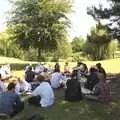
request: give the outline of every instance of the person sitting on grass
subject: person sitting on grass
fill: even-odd
[[[7,90],[7,89],[3,81],[2,82],[2,77],[0,73],[0,92],[8,91]]]
[[[106,79],[106,72],[104,68],[102,67],[101,63],[97,63],[96,66],[98,70],[98,72],[103,74]]]
[[[14,83],[10,83],[8,86],[8,91],[2,92],[0,95],[0,114],[6,114],[11,116],[11,117],[15,115],[22,110],[23,110],[24,106],[24,104],[20,101],[20,97],[15,93],[15,84]]]
[[[93,66],[94,67],[91,67],[89,71],[89,75],[87,77],[87,81],[85,85],[85,89],[86,88],[92,91],[95,86],[95,85],[99,83],[98,72],[97,68]]]
[[[65,74],[70,73],[69,63],[67,61],[64,66],[64,73],[67,73]]]
[[[14,81],[16,82],[15,91],[17,94],[21,94],[25,92],[31,92],[31,86],[28,82],[24,80],[19,77],[17,80],[18,81]]]
[[[66,84],[66,88],[67,87],[65,91],[65,100],[70,101],[80,101],[82,98],[81,86],[78,78],[78,71],[77,70],[73,70],[71,78],[71,80],[68,80]]]
[[[62,84],[61,84],[63,79],[64,82],[64,77],[60,71],[60,69],[55,69],[54,73],[51,75],[51,79],[50,80],[52,88],[60,88]]]
[[[44,72],[40,73],[45,77],[45,81],[49,83],[51,86],[50,78],[50,74],[48,73],[48,69],[46,68],[45,67]]]
[[[32,66],[29,66],[27,71],[25,73],[25,80],[28,82],[33,82],[34,78],[35,78],[35,74],[32,70]]]
[[[40,83],[40,85],[31,93],[32,94],[25,98],[27,99],[24,100],[28,100],[28,103],[42,107],[48,107],[53,105],[54,101],[54,93],[49,83],[45,81],[45,77],[43,75],[39,74],[37,78],[37,79]]]

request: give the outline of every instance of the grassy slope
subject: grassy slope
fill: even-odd
[[[116,60],[111,60],[97,61],[85,61],[85,62],[87,65],[89,67],[96,64],[96,63],[101,62],[104,67],[108,73],[119,73],[120,71],[119,67],[120,65],[120,59],[114,59]],[[25,64],[32,63],[30,64],[34,63],[38,63],[37,62],[31,61],[23,61],[19,59],[6,57],[0,57],[0,64],[7,63],[16,63]],[[71,62],[69,63],[71,68],[71,69],[77,64],[72,62]],[[63,71],[64,62],[60,62],[61,68]],[[47,64],[51,64],[53,67],[55,63],[48,62]]]

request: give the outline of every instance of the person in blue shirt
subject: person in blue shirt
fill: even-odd
[[[10,83],[8,86],[8,91],[7,91],[0,93],[0,114],[6,114],[12,117],[13,116],[17,114],[19,112],[24,108],[24,104],[20,101],[20,97],[15,93],[15,84],[14,83]]]

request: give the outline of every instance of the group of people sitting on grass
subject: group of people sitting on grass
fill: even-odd
[[[11,116],[15,115],[23,109],[25,104],[33,104],[42,107],[48,107],[53,105],[55,101],[55,99],[54,90],[62,88],[62,89],[66,89],[64,94],[66,102],[67,101],[80,101],[84,97],[91,99],[95,99],[93,98],[95,97],[102,102],[108,102],[108,92],[106,80],[106,73],[104,69],[101,65],[100,63],[99,63],[94,66],[92,66],[88,71],[87,65],[83,63],[79,62],[78,61],[77,67],[73,68],[72,72],[70,71],[69,64],[65,62],[64,68],[64,72],[60,72],[60,67],[59,63],[56,63],[54,68],[48,67],[50,68],[45,68],[43,64],[39,64],[35,66],[35,70],[31,65],[26,67],[25,72],[25,79],[23,79],[19,77],[14,77],[12,78],[12,82],[9,83],[7,87],[6,86],[3,81],[0,73],[0,114],[7,114]]]

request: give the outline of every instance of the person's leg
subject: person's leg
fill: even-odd
[[[28,103],[36,106],[40,106],[40,98],[41,100],[40,96],[36,96],[31,98],[28,100]]]
[[[24,108],[24,103],[22,101],[22,103],[18,105],[14,105],[13,107],[14,111],[13,112],[10,116],[12,117],[16,115],[17,113],[21,112]]]

